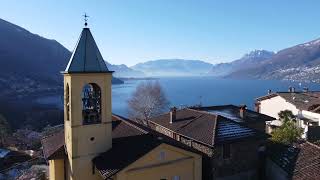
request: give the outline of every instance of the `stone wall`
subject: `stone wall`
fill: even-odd
[[[243,141],[239,142],[231,143],[231,154],[230,158],[226,159],[223,158],[223,146],[217,146],[214,150],[214,155],[212,159],[213,163],[213,176],[221,179],[223,176],[227,179],[240,179],[246,177],[248,177],[244,179],[258,179],[260,163],[264,163],[260,161],[260,160],[258,151],[259,147],[263,141]]]

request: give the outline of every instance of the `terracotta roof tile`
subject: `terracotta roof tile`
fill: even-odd
[[[62,128],[59,130],[57,130],[53,133],[44,137],[41,141],[43,148],[44,157],[47,159],[58,159],[63,158],[64,154],[64,146],[65,142],[64,137],[64,129]]]
[[[112,148],[99,156],[94,158],[93,162],[104,178],[106,179],[112,176],[123,169],[149,152],[156,147],[162,143],[149,134],[144,134],[142,135],[132,136],[113,139]]]
[[[220,143],[232,141],[250,137],[259,138],[265,138],[267,137],[265,133],[258,132],[239,123],[222,116],[207,112],[208,111],[189,109],[176,110],[176,120],[170,124],[170,112],[151,119],[150,122],[164,127],[176,133],[190,138],[199,142],[207,145],[212,146],[216,143]]]
[[[230,105],[224,105],[220,106],[213,106],[203,107],[193,108],[195,109],[208,112],[209,113],[222,116],[231,120],[238,122],[254,123],[257,122],[271,121],[275,119],[274,118],[248,109],[244,110],[246,111],[245,114],[244,118],[241,118],[240,115],[240,106]]]
[[[316,145],[309,142],[302,142],[296,144],[292,146],[288,146],[274,143],[268,143],[268,156],[280,167],[287,172],[290,177],[294,180],[306,180],[304,179],[313,180],[320,179],[320,172],[319,174],[320,166],[320,147]]]
[[[202,153],[187,146],[150,129],[128,119],[118,116],[114,115],[112,123],[112,148],[104,153],[94,158],[93,162],[100,173],[105,179],[109,178],[129,165],[133,162],[149,152],[154,148],[163,143],[164,143],[187,150],[195,153],[202,154]],[[61,131],[56,132],[51,135],[45,137],[42,141],[45,157],[54,159],[60,157],[56,155],[63,151],[64,153],[64,132],[62,128]]]

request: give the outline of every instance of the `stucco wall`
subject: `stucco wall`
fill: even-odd
[[[64,180],[64,173],[65,175],[64,168],[64,159],[58,159],[54,160],[49,160],[49,180]]]
[[[99,173],[99,172],[95,170],[93,165],[92,160],[95,156],[95,155],[93,156],[88,156],[75,159],[73,159],[73,166],[71,170],[69,167],[68,175],[68,179],[73,180],[101,180],[103,179]]]
[[[278,113],[281,111],[285,110],[289,110],[292,111],[293,114],[296,115],[300,112],[299,111],[295,106],[288,102],[286,100],[279,96],[277,96],[272,98],[264,100],[260,102],[260,113],[268,115],[277,119],[279,119]]]
[[[164,144],[162,144],[155,149],[150,152],[126,168],[116,175],[115,180],[127,180],[158,179],[156,180],[164,179],[171,180],[175,176],[179,176],[181,180],[202,180],[202,160],[201,156],[187,151]],[[164,153],[164,159],[160,159],[160,153]]]
[[[67,114],[65,113],[65,139],[69,163],[68,167],[69,171],[68,175],[70,179],[82,180],[93,179],[101,179],[101,177],[93,173],[92,159],[99,154],[108,150],[111,146],[112,142],[111,107],[111,74],[95,73],[88,73],[84,74],[64,74],[64,83],[65,91],[68,83],[70,98],[70,113],[69,120],[66,119]],[[89,83],[95,83],[100,87],[101,93],[101,123],[97,124],[83,125],[82,110],[82,98],[81,96],[84,86]],[[66,101],[65,103],[65,111],[66,113]]]
[[[320,114],[311,112],[310,111],[302,110],[302,111],[298,109],[292,104],[288,102],[280,96],[277,96],[272,98],[264,100],[260,102],[260,112],[267,115],[274,117],[277,119],[279,118],[278,115],[279,112],[284,110],[288,110],[292,111],[293,114],[299,116],[297,117],[302,117],[311,119],[319,122],[319,126],[320,124]],[[297,125],[302,128],[304,129],[303,133],[301,137],[306,139],[306,135],[308,130],[308,125],[304,124],[305,123],[301,120],[297,122]],[[271,132],[270,130],[267,132]]]
[[[311,111],[302,110],[302,116],[307,118],[311,118],[313,120],[318,122],[318,125],[320,125],[320,114],[319,113],[309,112]]]

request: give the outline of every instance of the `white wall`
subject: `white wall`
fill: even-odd
[[[296,115],[299,113],[299,110],[292,104],[288,102],[283,98],[279,96],[277,96],[272,98],[264,100],[260,102],[260,113],[268,115],[277,119],[279,119],[278,113],[281,111],[285,110],[289,110],[292,111],[293,114]]]
[[[298,116],[299,117],[304,117],[316,121],[320,122],[320,114],[307,111],[303,110],[301,111],[298,109],[292,104],[288,102],[283,98],[279,96],[277,96],[272,98],[264,100],[260,102],[260,113],[262,113],[273,117],[277,119],[279,119],[278,113],[284,110],[288,110],[292,111],[293,114]],[[302,135],[302,138],[306,138],[306,135],[308,130],[308,126],[303,123],[303,121],[298,121],[298,126],[304,129],[304,131]],[[272,124],[276,124],[276,121],[272,123]]]
[[[320,124],[320,114],[304,110],[303,109],[301,113],[302,117],[304,117],[310,119],[314,121],[317,121],[319,126]],[[303,123],[303,121],[300,121],[301,127],[304,128],[304,132],[302,136],[304,138],[306,138],[308,130],[308,126]]]
[[[320,114],[319,113],[309,112],[311,111],[302,110],[302,115],[307,118],[311,118],[312,120],[317,121],[319,122],[320,120]]]

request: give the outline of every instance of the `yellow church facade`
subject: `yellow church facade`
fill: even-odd
[[[67,66],[63,73],[64,79],[64,128],[56,130],[42,139],[44,156],[48,160],[49,166],[49,180],[99,180],[103,179],[122,180],[140,180],[144,179],[149,180],[198,180],[202,179],[202,155],[189,147],[162,135],[135,122],[118,116],[112,115],[111,90],[112,71],[109,71],[102,57],[91,33],[89,28],[85,27],[82,31],[79,40]]]

